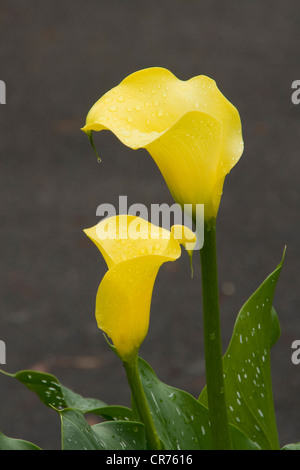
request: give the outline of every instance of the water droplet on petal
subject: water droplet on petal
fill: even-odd
[[[131,135],[131,131],[127,129],[125,129],[121,131],[122,135],[125,137],[130,137]]]

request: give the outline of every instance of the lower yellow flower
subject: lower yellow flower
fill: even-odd
[[[167,261],[173,261],[180,257],[181,253],[180,244],[195,243],[195,235],[186,227],[181,231],[179,241],[175,237],[179,229],[169,231],[153,225],[138,217],[125,215],[121,215],[103,220],[97,225],[84,231],[100,250],[108,266],[108,270],[101,281],[96,298],[96,318],[98,326],[110,337],[121,359],[126,361],[136,354],[148,331],[151,301],[154,284],[160,266]]]

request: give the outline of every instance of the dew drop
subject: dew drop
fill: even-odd
[[[131,131],[126,129],[125,130],[121,130],[123,131],[121,132],[124,137],[130,137],[131,135]]]
[[[173,392],[171,392],[168,396],[169,399],[173,401],[176,399],[176,394]]]

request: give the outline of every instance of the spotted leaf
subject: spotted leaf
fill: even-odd
[[[280,335],[280,328],[277,315],[272,305],[275,288],[282,266],[283,260],[272,273],[271,273],[244,305],[238,315],[229,347],[223,359],[225,389],[229,420],[246,434],[250,439],[258,444],[263,449],[279,449],[279,445],[273,400],[271,376],[270,349]],[[207,404],[207,392],[206,387],[201,394],[199,400],[202,404]]]
[[[212,441],[208,411],[207,407],[203,406],[198,400],[188,393],[182,390],[170,386],[160,381],[152,369],[143,359],[139,358],[139,368],[144,389],[156,429],[161,440],[164,444],[167,450],[212,450]],[[235,426],[231,424],[230,429],[234,450],[258,450],[259,446],[251,441],[246,435]]]
[[[144,427],[142,423],[121,421],[109,422],[102,423],[90,426],[80,412],[74,410],[66,409],[60,412],[62,429],[62,450],[142,450],[146,448]]]
[[[36,393],[40,399],[45,405],[53,408],[59,411],[67,408],[76,411],[83,413],[91,413],[102,417],[108,420],[133,420],[133,413],[129,408],[121,406],[110,406],[100,400],[92,398],[86,398],[68,388],[61,384],[55,376],[51,374],[29,370],[25,370],[12,374],[2,371],[4,374],[16,379],[26,386],[30,390]]]

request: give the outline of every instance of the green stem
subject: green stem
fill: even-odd
[[[231,439],[228,420],[224,386],[221,337],[219,305],[219,297],[217,267],[216,240],[216,232],[215,219],[205,221],[204,230],[204,245],[200,251],[202,280],[203,310],[204,340],[207,392],[209,413],[211,425],[212,438],[214,449],[231,449]]]
[[[157,434],[150,411],[143,387],[141,381],[138,366],[138,355],[134,354],[131,359],[123,363],[126,373],[128,382],[139,414],[141,419],[145,426],[146,438],[151,449],[152,450],[161,450],[162,448],[161,442]]]

